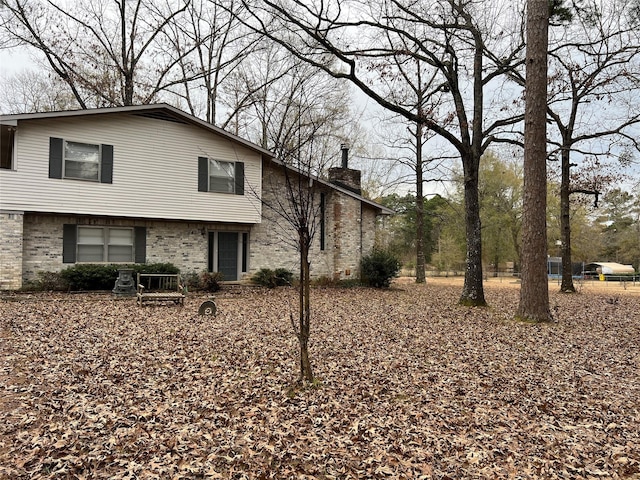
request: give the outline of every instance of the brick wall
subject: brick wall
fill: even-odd
[[[362,208],[362,255],[368,255],[373,249],[376,244],[377,237],[378,232],[380,229],[378,218],[373,208]]]
[[[12,290],[19,289],[22,285],[22,262],[23,240],[23,220],[24,216],[22,212],[16,212],[0,211],[0,218],[0,252],[0,290]]]
[[[299,273],[299,255],[297,247],[297,234],[290,223],[275,210],[289,209],[285,196],[286,188],[285,177],[281,170],[271,167],[265,167],[264,172],[262,191],[264,205],[262,211],[262,223],[253,227],[250,237],[250,276],[262,268],[286,268],[295,274]],[[329,276],[333,274],[333,257],[330,245],[330,233],[327,228],[325,250],[320,249],[320,231],[317,227],[310,254],[311,264],[311,273],[312,277]],[[317,191],[315,201],[319,202],[321,192]]]
[[[62,259],[63,223],[75,223],[74,219],[66,216],[44,215],[25,214],[24,223],[23,266],[22,276],[23,280],[36,280],[38,271],[56,272],[61,270],[63,266]]]
[[[62,263],[63,224],[70,224],[104,226],[121,226],[126,227],[145,226],[147,235],[146,248],[146,263],[165,262],[174,263],[183,273],[202,272],[208,268],[208,230],[226,231],[237,231],[248,230],[248,226],[240,228],[236,225],[189,222],[175,222],[96,217],[36,214],[25,214],[24,219],[24,241],[20,249],[22,259],[20,268],[22,280],[33,280],[37,278],[37,272],[42,271],[56,272],[73,265]]]
[[[376,231],[376,214],[374,209],[364,206],[359,200],[332,189],[319,189],[315,198],[318,203],[321,191],[325,193],[325,250],[320,250],[320,230],[317,226],[310,257],[311,261],[311,276],[316,277],[325,276],[342,279],[358,277],[360,260],[363,253],[368,254],[374,246]],[[295,243],[297,236],[291,225],[270,207],[289,208],[283,200],[286,189],[285,177],[279,167],[265,167],[262,192],[264,202],[262,223],[252,229],[250,255],[251,274],[261,268],[287,268],[295,273],[299,271],[299,255]]]
[[[45,214],[0,213],[0,237],[2,241],[0,289],[19,289],[25,280],[35,280],[39,271],[57,272],[71,265],[62,263],[63,224],[134,227],[146,226],[146,262],[172,262],[184,273],[205,271],[208,266],[208,231],[249,231],[249,276],[263,268],[286,268],[297,274],[299,270],[299,259],[296,243],[296,235],[291,225],[272,209],[264,206],[262,223],[253,226],[245,225],[140,220],[117,218]],[[375,242],[376,218],[374,209],[364,206],[358,200],[333,190],[325,189],[325,249],[320,249],[320,230],[317,226],[311,252],[311,274],[315,277],[325,276],[345,279],[357,277],[361,255],[369,253]],[[283,173],[273,169],[265,169],[263,188],[264,201],[268,204],[277,205],[276,198],[282,200],[285,187]],[[317,191],[316,202],[321,197]]]
[[[208,229],[206,224],[171,222],[147,222],[147,236],[146,259],[147,263],[170,262],[177,266],[184,273],[205,271],[208,266]]]
[[[349,196],[333,191],[329,197],[328,208],[332,215],[331,234],[333,238],[333,277],[340,279],[357,278],[359,274],[359,264],[361,257],[361,247],[362,243],[361,202]]]

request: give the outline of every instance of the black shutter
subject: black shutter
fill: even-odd
[[[75,263],[76,261],[77,230],[77,226],[74,224],[63,224],[63,263]]]
[[[208,163],[209,161],[207,157],[198,157],[198,191],[205,191],[205,192],[209,190],[209,180]]]
[[[323,251],[325,250],[325,239],[326,231],[325,233],[326,223],[326,194],[321,192],[320,197],[320,250]]]
[[[63,171],[63,139],[59,138],[50,137],[49,162],[49,178],[56,178],[61,179]]]
[[[215,232],[208,232],[208,272],[213,272],[214,270],[214,248]]]
[[[244,195],[244,162],[235,162],[235,195]]]
[[[146,227],[134,227],[134,241],[135,259],[135,263],[146,263]]]
[[[101,147],[102,154],[101,163],[101,172],[100,179],[101,183],[112,183],[113,161],[113,145],[104,145],[104,143]]]

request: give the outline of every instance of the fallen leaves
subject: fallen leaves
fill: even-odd
[[[557,324],[535,325],[512,322],[518,291],[497,288],[486,291],[490,309],[457,307],[458,288],[430,285],[407,285],[388,291],[361,289],[314,289],[310,353],[319,384],[300,390],[290,388],[297,374],[297,343],[287,318],[298,303],[295,290],[238,289],[218,295],[218,317],[199,317],[196,311],[203,298],[189,297],[184,308],[160,305],[138,308],[133,300],[115,300],[106,295],[41,295],[0,303],[1,330],[0,479],[93,478],[280,478],[640,478],[640,298],[624,294],[614,305],[598,294],[553,295]]]

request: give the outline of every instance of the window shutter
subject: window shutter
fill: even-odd
[[[325,233],[326,221],[326,194],[322,192],[320,194],[320,250],[323,251],[325,250],[325,240],[326,231]]]
[[[50,137],[49,164],[49,178],[56,178],[61,179],[63,170],[63,139],[59,138]]]
[[[208,163],[209,161],[207,157],[198,157],[198,191],[205,191],[205,192],[209,190],[209,182]]]
[[[146,263],[146,227],[134,227],[134,239],[135,263]]]
[[[244,162],[235,162],[235,195],[244,195]]]
[[[113,145],[106,145],[102,144],[101,147],[102,154],[101,163],[101,169],[100,182],[112,184],[113,160]]]
[[[63,224],[63,263],[75,263],[76,261],[77,230],[77,226],[74,224]]]
[[[214,270],[214,259],[215,243],[214,245],[215,239],[215,232],[210,231],[209,233],[208,231],[208,272],[213,272]]]

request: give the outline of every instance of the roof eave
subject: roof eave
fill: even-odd
[[[0,124],[17,125],[17,121],[59,118],[67,118],[84,116],[129,113],[131,114],[162,110],[170,113],[178,117],[188,123],[205,129],[234,141],[268,158],[273,158],[274,154],[260,146],[226,131],[219,127],[200,119],[166,103],[140,105],[87,109],[46,112],[28,113],[5,115],[0,115]]]
[[[309,175],[292,166],[288,165],[281,161],[272,157],[271,161],[276,164],[292,171],[299,175],[306,177],[309,177],[313,180],[327,187],[340,192],[357,200],[370,206],[375,209],[379,210],[380,214],[385,215],[392,215],[396,213],[395,211],[366,198],[354,192],[333,183],[327,180],[318,177],[314,175]]]

